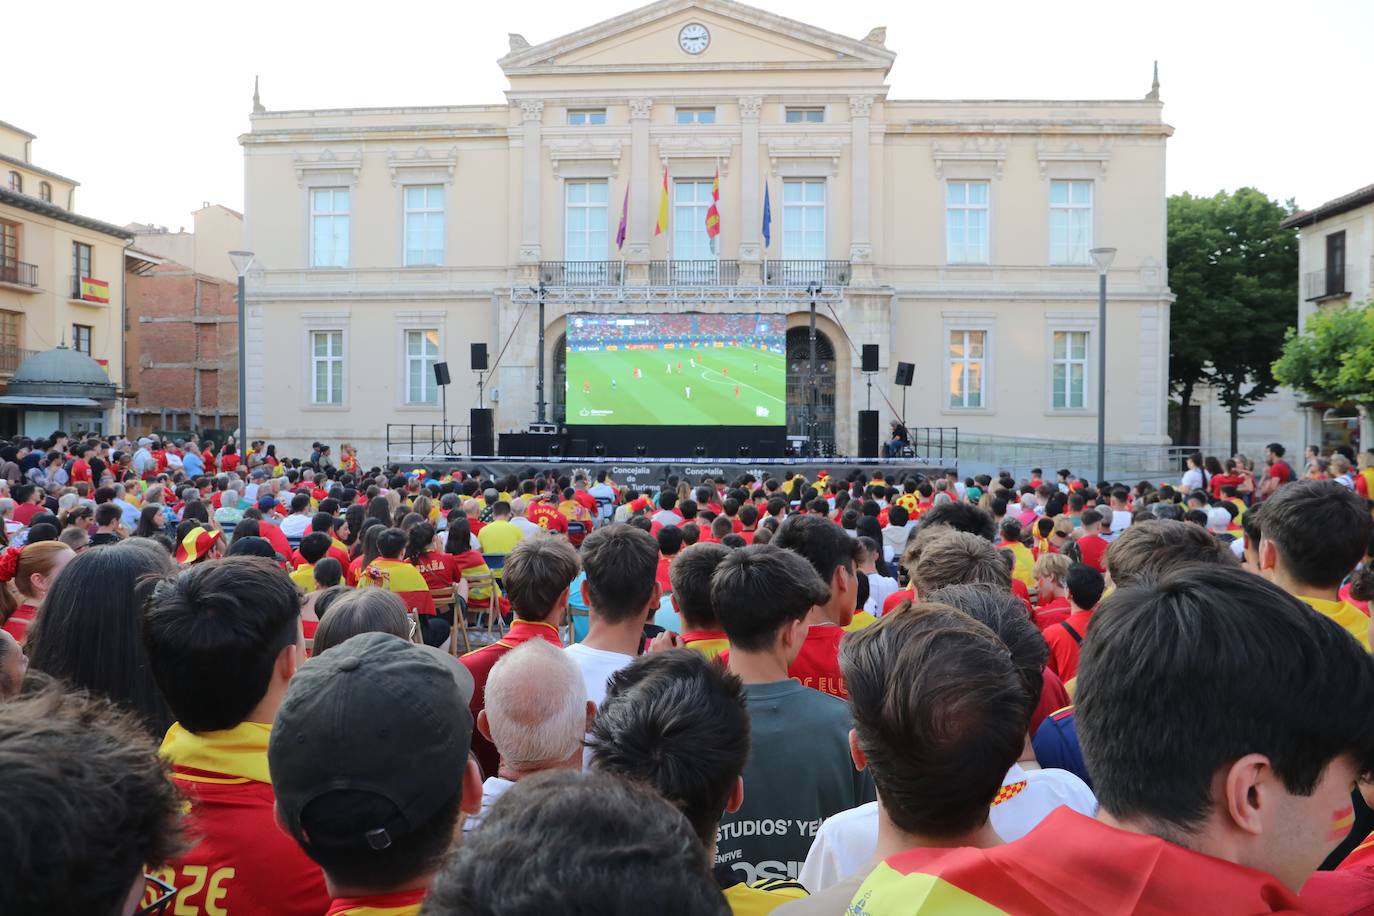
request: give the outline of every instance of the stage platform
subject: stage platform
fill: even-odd
[[[814,482],[823,470],[833,479],[844,480],[856,471],[870,477],[880,471],[886,479],[894,480],[914,472],[933,478],[957,467],[957,460],[935,461],[920,457],[892,459],[863,459],[845,458],[823,459],[792,458],[770,459],[649,458],[627,457],[557,458],[530,456],[453,456],[438,461],[432,455],[416,456],[409,463],[402,455],[393,458],[403,472],[423,467],[429,475],[444,475],[455,471],[474,472],[496,478],[512,474],[523,478],[531,473],[552,469],[570,477],[580,472],[592,479],[603,469],[617,484],[661,488],[671,476],[695,485],[705,478],[729,482],[744,474],[751,474],[758,480],[773,477],[780,480],[789,472]]]

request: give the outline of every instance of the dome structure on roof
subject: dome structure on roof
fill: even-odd
[[[116,386],[102,366],[86,354],[62,346],[35,354],[23,361],[17,368],[8,385],[8,394],[18,396],[86,398],[102,401],[114,400],[116,396]]]

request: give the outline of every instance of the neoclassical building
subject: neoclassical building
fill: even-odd
[[[484,342],[498,366],[485,380],[484,405],[494,408],[497,433],[522,430],[538,418],[539,306],[542,298],[546,418],[562,421],[564,326],[573,312],[745,311],[787,316],[789,427],[797,433],[811,378],[807,344],[811,283],[817,293],[819,430],[842,454],[857,452],[857,412],[871,403],[885,421],[903,408],[892,370],[900,360],[916,365],[904,416],[910,426],[957,426],[965,432],[1085,441],[1096,437],[1098,372],[1107,371],[1107,436],[1115,442],[1165,441],[1170,293],[1166,277],[1165,125],[1157,82],[1141,100],[945,101],[888,99],[886,78],[896,56],[882,27],[852,39],[727,0],[663,0],[538,45],[515,33],[500,64],[510,83],[504,103],[273,112],[255,100],[250,132],[244,134],[246,246],[257,254],[248,282],[248,430],[295,452],[313,440],[355,442],[366,460],[379,460],[386,423],[438,424],[440,412],[431,366],[450,363],[449,422],[463,423],[479,399],[468,344]],[[1087,252],[1097,246],[1117,248],[1110,273],[1106,367],[1098,365],[1097,272]],[[703,220],[718,171],[722,232],[711,244]],[[858,352],[862,344],[879,344],[880,372],[865,377]],[[668,227],[654,233],[663,181],[670,197]]]

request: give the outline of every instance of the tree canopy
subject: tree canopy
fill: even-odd
[[[1281,355],[1272,366],[1273,375],[1280,383],[1296,389],[1317,400],[1332,402],[1351,401],[1366,405],[1374,405],[1374,305],[1366,303],[1357,306],[1321,309],[1310,316],[1302,334],[1290,329],[1285,338]]]
[[[1297,240],[1294,232],[1279,228],[1281,221],[1295,210],[1292,200],[1282,205],[1253,188],[1242,188],[1233,193],[1222,192],[1207,198],[1184,193],[1170,198],[1168,213],[1169,283],[1177,298],[1171,310],[1170,386],[1180,398],[1185,416],[1195,388],[1204,384],[1214,386],[1231,414],[1233,441],[1236,422],[1254,404],[1278,389],[1271,367],[1280,354],[1286,332],[1296,324]]]

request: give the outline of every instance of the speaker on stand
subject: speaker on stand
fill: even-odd
[[[906,423],[905,413],[907,389],[912,385],[914,378],[914,363],[898,361],[895,373],[895,383],[903,388],[902,413],[901,421],[904,427]]]
[[[867,409],[872,410],[871,398],[872,394],[872,374],[879,372],[879,350],[877,344],[862,344],[862,372],[866,375],[867,397]]]
[[[433,368],[436,385],[440,388],[442,403],[442,416],[441,437],[443,441],[443,451],[446,456],[454,456],[453,441],[447,421],[447,386],[452,382],[447,362],[435,362]]]
[[[488,359],[487,346],[485,342],[470,343],[470,366],[472,371],[477,372],[478,376],[479,408],[484,406],[484,383],[483,374],[488,368]]]

